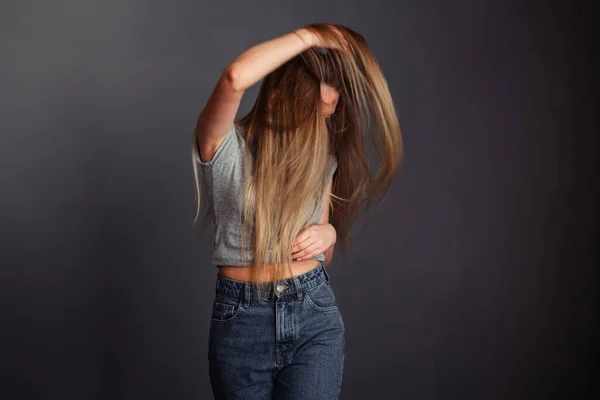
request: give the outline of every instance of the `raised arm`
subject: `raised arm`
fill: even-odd
[[[210,96],[197,121],[195,131],[202,161],[206,162],[211,160],[231,127],[236,116],[244,91],[286,62],[310,47],[318,44],[318,38],[304,27],[294,31],[256,45],[243,52],[230,63],[223,71],[215,88]]]

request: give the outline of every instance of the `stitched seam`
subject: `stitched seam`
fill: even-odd
[[[305,292],[304,298],[306,299],[308,303],[318,311],[323,312],[335,311],[340,307],[336,305],[328,307],[321,307],[315,304],[311,299],[308,292]]]
[[[224,322],[228,322],[233,320],[239,315],[241,307],[241,306],[238,302],[238,305],[236,306],[229,304],[223,303],[216,301],[213,302],[222,306],[224,306],[234,310],[234,314],[229,318],[225,319],[221,319],[213,318],[211,315],[211,321],[222,323]]]

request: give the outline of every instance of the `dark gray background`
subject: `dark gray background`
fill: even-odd
[[[407,162],[383,204],[354,236],[359,246],[346,261],[337,253],[329,269],[346,324],[348,345],[342,399],[575,399],[591,392],[596,310],[595,273],[598,205],[596,165],[598,129],[590,50],[591,19],[576,5],[511,1],[302,1],[286,3],[275,1],[204,2],[196,1],[3,1],[0,16],[0,186],[2,191],[0,243],[2,381],[6,399],[211,399],[207,367],[207,335],[216,269],[211,266],[211,235],[198,236],[193,229],[194,195],[189,145],[192,126],[224,66],[247,47],[315,21],[342,23],[364,34],[386,75],[403,130]],[[247,91],[239,114],[247,112],[258,89]]]

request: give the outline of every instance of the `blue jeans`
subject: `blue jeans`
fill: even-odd
[[[275,286],[270,282],[260,283],[263,299],[258,300],[256,289],[248,282],[231,280],[217,273],[216,289],[209,334],[209,370],[211,386],[216,399],[284,399],[319,400],[338,399],[341,389],[345,351],[344,324],[325,265],[321,262],[317,267],[301,275],[285,279]]]

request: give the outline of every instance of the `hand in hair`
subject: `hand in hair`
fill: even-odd
[[[350,46],[346,37],[337,26],[329,24],[315,23],[306,26],[295,31],[301,38],[309,43],[310,46],[335,49],[343,51],[347,51]]]
[[[299,261],[309,259],[319,254],[323,253],[335,244],[337,236],[335,228],[330,223],[325,223],[323,224],[314,224],[309,226],[300,232],[296,239],[292,248],[292,259]]]

